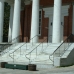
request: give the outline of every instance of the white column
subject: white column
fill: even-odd
[[[14,6],[12,5],[11,4],[10,15],[9,27],[8,40],[8,42],[11,42],[12,38],[12,33],[13,21],[13,16]]]
[[[74,4],[73,6],[73,14],[72,25],[72,33],[74,36]]]
[[[0,1],[0,44],[3,40],[3,28],[4,16],[4,2],[2,1]]]
[[[31,21],[31,37],[30,38],[32,39],[33,38],[33,42],[35,42],[35,43],[38,42],[38,36],[35,35],[38,35],[39,32],[39,0],[33,0],[33,3],[32,3],[32,21]],[[32,42],[32,40],[30,42]],[[33,37],[34,37],[34,38]]]
[[[62,1],[60,0],[54,0],[54,7],[53,20],[53,33],[52,42],[55,43],[60,43],[61,41],[61,7]]]
[[[48,42],[52,42],[52,32],[53,22],[53,18],[50,14],[49,18],[49,22],[48,33]]]
[[[19,39],[16,39],[19,35],[20,33],[20,17],[21,5],[21,0],[15,0],[14,4],[15,2],[14,6],[14,10],[13,23],[12,36],[12,41],[15,37],[16,41],[15,39],[15,42],[18,42]],[[14,42],[14,41],[13,40],[13,42]]]

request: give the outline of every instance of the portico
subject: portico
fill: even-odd
[[[27,6],[31,4],[32,4],[31,15],[31,27],[29,24],[30,28],[30,31],[29,29],[30,34],[30,36],[29,34],[31,40],[29,41],[32,42],[32,41],[36,43],[39,41],[39,30],[43,30],[42,29],[42,26],[41,29],[38,28],[40,28],[39,25],[40,21],[39,23],[39,14],[40,4],[41,0],[0,0],[0,42],[2,42],[3,34],[3,25],[4,9],[4,2],[7,2],[10,6],[11,7],[10,12],[9,28],[8,38],[8,42],[12,41],[14,39],[16,40],[13,42],[19,42],[20,29],[21,27],[20,22],[21,24],[20,20],[21,14],[20,16],[22,8],[26,8],[24,7]],[[70,5],[62,6],[62,0],[54,0],[54,7],[42,7],[43,12],[44,11],[44,15],[43,14],[42,12],[42,14],[46,20],[47,17],[49,19],[48,23],[49,22],[47,29],[48,27],[48,34],[47,39],[48,37],[48,42],[57,43],[59,43],[63,41],[64,29],[64,25],[63,27],[64,23],[64,16],[68,16],[68,12],[69,6]],[[23,2],[24,4],[24,5],[22,4]],[[25,19],[27,19],[26,16]],[[26,25],[27,27],[29,26],[27,25]],[[43,31],[41,31],[41,32],[42,33]],[[28,33],[27,31],[26,34]],[[43,36],[42,34],[40,35]],[[43,22],[43,19],[42,20]]]
[[[8,62],[5,64],[10,64],[11,62],[11,66],[13,63],[13,67],[14,69],[16,64],[16,70],[17,68],[17,63],[22,64],[35,64],[41,68],[42,65],[42,68],[48,67],[49,69],[49,64],[53,65],[54,66],[69,66],[73,64],[74,64],[74,55],[73,57],[74,51],[74,31],[74,9],[73,0],[0,0],[0,43],[2,43],[2,45],[0,47],[0,56],[1,54],[0,60],[4,62],[4,61]],[[8,3],[8,7],[10,4],[10,13],[8,25],[9,25],[8,34],[8,41],[7,43],[3,43],[3,28],[5,24],[4,19],[5,21],[4,16],[5,16],[4,7],[5,2]],[[21,40],[23,41],[21,43],[20,39]],[[20,67],[22,67],[21,65]],[[8,68],[10,68],[9,66]],[[21,35],[21,38],[20,37]]]

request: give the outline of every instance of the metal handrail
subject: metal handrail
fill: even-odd
[[[42,51],[43,49],[43,42],[47,40],[47,38],[45,39],[38,45],[32,50],[27,54],[25,56],[29,61],[29,63],[31,63],[30,59],[31,60],[31,54],[35,49],[36,51],[36,58],[37,56],[37,49],[42,43]],[[30,55],[29,59],[27,56],[27,55]],[[48,44],[47,42],[47,46],[48,48]]]
[[[7,43],[10,44],[10,42],[11,42],[21,36],[17,36],[19,37],[15,38],[9,42]],[[30,40],[36,37],[37,36],[39,35],[37,35],[32,38]],[[27,43],[24,43],[21,47],[25,44]],[[2,49],[4,47],[3,45]],[[32,42],[32,44],[33,44],[33,43]],[[16,44],[15,43],[15,45],[16,45]],[[10,47],[9,48],[10,50]],[[18,49],[19,49],[19,48],[18,47]],[[6,51],[6,53],[7,53],[7,52]]]
[[[55,54],[58,49],[59,51],[59,56],[57,57],[62,57],[63,53],[64,55],[65,51],[67,51],[68,47],[73,43],[68,44],[69,45],[65,48],[64,49],[62,56],[60,50],[59,48],[67,41],[69,43],[68,40],[69,38],[70,40],[72,36],[73,39],[73,34],[70,34],[60,45],[51,55],[50,54],[49,57],[50,60],[54,62],[52,59],[50,59],[50,55],[51,56],[53,55],[53,60],[54,58],[54,54]],[[72,42],[73,42],[73,40],[69,41]],[[64,44],[64,46],[65,46],[65,45]]]
[[[27,42],[25,43],[19,47],[20,48],[14,49],[16,50],[9,54],[9,55],[13,60],[14,63],[14,52],[15,52],[20,49],[20,51],[21,51],[21,47],[25,45],[26,45],[26,50],[27,48]],[[33,44],[33,39],[39,35],[37,35],[30,39],[31,41],[32,39],[32,46]],[[13,53],[13,58],[10,54],[12,54]],[[20,53],[21,53],[21,52],[20,52]]]
[[[13,52],[11,53],[13,53],[24,45],[24,44],[21,46]],[[34,36],[34,37],[29,40],[31,40],[37,36],[39,35]],[[27,44],[26,42],[25,44]]]
[[[31,55],[34,50],[36,50],[36,54],[35,52],[37,58],[38,54],[37,48],[42,44],[42,50],[43,48],[43,42],[47,39],[44,40],[32,50],[27,54],[25,56],[29,61],[30,64],[31,62]],[[64,45],[65,41],[69,41],[67,40],[71,38],[70,37],[73,35],[71,33],[66,40],[65,38],[64,42],[62,43],[60,45],[51,55],[49,55],[49,58],[52,62],[52,58],[51,60],[50,57],[51,56],[62,46],[63,43]],[[23,46],[20,47],[13,52],[8,55],[13,59],[13,63],[15,59],[14,56],[14,52],[16,52],[19,48],[20,50],[21,51],[21,49],[20,48]],[[9,55],[13,53],[13,56]],[[30,55],[28,58],[27,55]],[[48,47],[48,42],[47,45]],[[22,52],[20,52],[20,53],[21,53]]]
[[[20,38],[21,36],[21,35],[13,39],[9,42],[6,43],[8,44],[3,45],[0,49],[0,53],[3,51],[5,51],[3,50],[11,46],[12,45],[12,41],[14,41]],[[8,45],[8,46],[7,47],[7,45]]]

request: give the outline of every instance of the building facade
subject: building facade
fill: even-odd
[[[74,0],[0,0],[0,42],[2,42],[3,30],[3,25],[4,9],[4,2],[6,2],[11,6],[10,13],[9,30],[8,37],[8,41],[10,41],[16,38],[21,35],[23,37],[19,38],[24,42],[32,42],[32,41],[37,43],[38,42],[45,41],[43,42],[59,43],[61,42],[71,34],[71,33],[74,34]],[[19,39],[15,40],[18,41],[18,40]]]

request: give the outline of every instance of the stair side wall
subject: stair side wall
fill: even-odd
[[[74,48],[67,57],[68,58],[60,58],[60,66],[67,66],[74,65]]]
[[[62,67],[74,65],[74,48],[69,54],[67,57],[68,58],[64,58],[56,57],[54,59],[54,66],[57,66],[55,67],[60,66]]]

